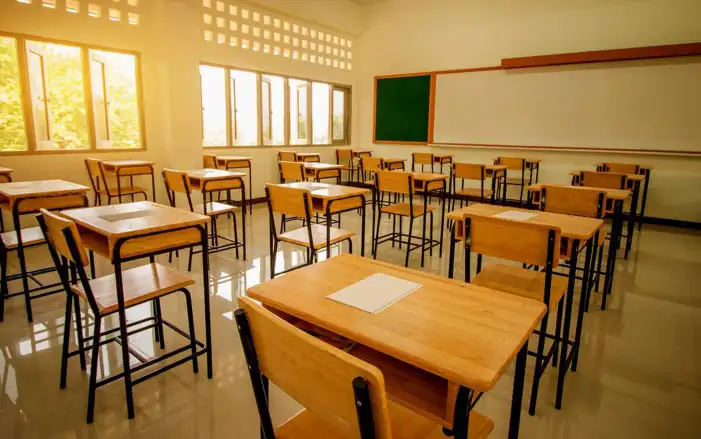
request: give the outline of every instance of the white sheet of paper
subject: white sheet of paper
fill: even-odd
[[[141,218],[150,216],[154,213],[150,210],[138,210],[140,211],[127,212],[116,214],[105,215],[100,217],[101,219],[112,222],[122,221],[125,220]]]
[[[379,312],[421,287],[421,285],[413,282],[379,273],[376,273],[337,292],[327,296],[330,299],[362,310],[374,314]]]
[[[538,214],[529,212],[510,210],[492,216],[499,218],[514,220],[525,221],[535,217]]]

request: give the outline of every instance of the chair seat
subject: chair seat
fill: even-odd
[[[21,234],[23,245],[28,246],[38,244],[45,242],[43,234],[40,227],[33,227],[31,228],[21,229]],[[9,231],[7,232],[3,232],[0,236],[4,245],[7,250],[11,250],[18,247],[18,237],[16,231]]]
[[[391,401],[388,401],[388,410],[390,419],[392,439],[444,439],[447,437],[442,432],[442,428],[439,424],[405,408]],[[275,434],[276,439],[348,439],[330,428],[323,420],[307,410],[305,410],[276,429]],[[468,439],[482,439],[487,438],[493,429],[494,425],[490,419],[473,410],[470,414],[469,432]]]
[[[494,263],[486,265],[476,277],[471,280],[473,284],[519,296],[536,300],[544,303],[545,273],[539,271],[529,270],[516,266],[510,266]],[[568,285],[568,281],[566,277],[556,276],[552,276],[550,299],[550,311],[554,310],[557,305],[566,292]]]
[[[224,203],[214,202],[210,202],[206,204],[206,213],[205,213],[203,204],[196,205],[194,208],[194,212],[200,214],[205,214],[209,216],[215,216],[227,213],[239,211],[239,207],[229,205]]]
[[[123,288],[126,308],[148,301],[194,284],[194,280],[183,274],[157,263],[153,263],[122,271]],[[116,278],[113,274],[88,281],[101,315],[109,314],[118,310],[118,305],[116,283]],[[71,286],[72,291],[87,300],[87,296],[81,283]]]
[[[122,195],[128,195],[140,193],[146,194],[146,189],[138,186],[122,186],[120,189]],[[100,195],[119,196],[119,192],[116,185],[109,187],[109,191],[103,188],[99,189],[98,192]]]
[[[456,195],[462,196],[473,197],[481,198],[482,194],[482,188],[465,188],[456,191]],[[485,198],[491,197],[493,191],[490,189],[484,189],[483,192]]]
[[[309,234],[306,226],[294,230],[284,233],[278,236],[279,240],[302,246],[310,249]],[[316,224],[312,224],[311,227],[314,249],[320,249],[326,247],[327,226]],[[332,227],[330,230],[330,243],[333,244],[343,241],[355,235],[355,233]]]
[[[392,205],[380,208],[382,213],[387,213],[396,215],[416,217],[424,215],[424,204],[419,204],[401,203],[397,203]],[[434,211],[436,207],[430,206],[426,206],[426,213]]]

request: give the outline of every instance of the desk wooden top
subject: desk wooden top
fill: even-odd
[[[114,239],[145,234],[203,224],[209,222],[209,217],[183,210],[147,201],[67,210],[60,212],[63,216],[73,221],[77,224],[104,236]]]
[[[435,181],[445,180],[449,178],[449,174],[430,173],[414,172],[413,175],[415,180],[418,181],[430,182]],[[398,171],[401,172],[403,171]]]
[[[216,159],[219,161],[229,162],[230,161],[251,161],[253,157],[239,156],[218,156],[217,154]]]
[[[311,182],[298,182],[294,183],[281,184],[282,186],[300,189],[305,189],[311,191],[312,197],[328,200],[332,200],[345,198],[358,195],[363,195],[371,193],[370,188],[364,188],[347,186],[331,184]]]
[[[191,179],[203,181],[208,181],[225,180],[239,178],[243,177],[247,175],[246,173],[229,171],[209,168],[205,168],[203,169],[199,169],[186,171],[187,175]]]
[[[594,189],[606,192],[609,199],[618,200],[624,200],[630,196],[631,191],[622,189],[601,188],[585,186],[556,185],[555,185],[551,184],[538,183],[527,186],[527,190],[536,192],[541,190],[545,186],[551,186],[564,187],[578,189]]]
[[[57,195],[83,193],[87,192],[89,188],[85,186],[62,180],[41,180],[39,181],[27,181],[4,183],[0,183],[0,194],[9,199],[13,199],[31,197],[36,197],[44,195],[50,196]]]
[[[341,169],[345,167],[344,165],[313,162],[303,162],[306,169],[317,170]]]
[[[14,172],[14,170],[9,168],[0,167],[0,174],[9,174],[13,172]]]
[[[249,289],[248,296],[265,304],[332,332],[336,333],[452,382],[480,391],[488,391],[494,386],[540,321],[545,311],[545,305],[536,301],[398,266],[353,255],[341,255],[260,284]],[[375,315],[331,300],[326,296],[376,273],[381,273],[421,284],[418,289]]]
[[[382,158],[383,162],[386,164],[402,163],[406,161],[408,159],[398,158]]]
[[[645,175],[641,174],[626,174],[629,181],[633,181],[638,182],[645,180]],[[588,170],[580,170],[578,171],[572,171],[568,174],[571,176],[580,176],[581,172],[602,172],[604,171]]]
[[[654,168],[651,166],[645,166],[639,165],[639,169],[642,170],[651,170]],[[600,167],[605,165],[605,163],[601,162],[596,164],[597,167]]]
[[[451,220],[461,221],[468,216],[493,216],[500,213],[508,211],[522,211],[531,213],[537,215],[532,218],[523,222],[549,225],[559,227],[563,238],[576,239],[583,241],[590,239],[598,230],[602,228],[604,223],[601,219],[581,217],[577,216],[538,211],[514,208],[503,206],[475,203],[467,207],[450,212],[446,217]]]
[[[108,167],[117,169],[121,168],[136,167],[140,167],[147,166],[152,167],[156,163],[152,161],[142,160],[117,160],[115,161],[105,161],[102,163]]]

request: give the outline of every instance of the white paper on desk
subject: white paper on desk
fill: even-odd
[[[522,211],[508,210],[510,211],[505,211],[501,213],[493,215],[493,216],[498,218],[514,220],[521,221],[525,221],[534,218],[538,214],[527,212]]]
[[[421,287],[421,285],[413,282],[379,273],[376,273],[337,292],[327,296],[330,299],[362,310],[374,314],[379,312]]]

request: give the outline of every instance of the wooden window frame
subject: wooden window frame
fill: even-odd
[[[24,125],[28,148],[24,151],[0,151],[0,156],[41,155],[64,154],[87,154],[121,152],[142,152],[147,150],[147,146],[143,97],[143,89],[141,53],[133,51],[63,40],[48,38],[32,35],[0,31],[0,36],[14,39],[16,43],[21,97],[25,123]],[[37,149],[37,140],[35,128],[30,87],[27,44],[28,41],[61,45],[72,47],[80,49],[82,69],[82,77],[85,96],[85,107],[87,116],[88,142],[87,148],[63,150],[59,149]],[[90,72],[89,50],[96,50],[131,55],[135,57],[136,92],[139,124],[140,148],[97,148],[96,131],[93,108],[93,97]],[[49,123],[47,133],[50,141],[51,137]],[[45,86],[45,96],[49,92]],[[47,110],[47,118],[51,117]]]
[[[208,62],[200,62],[200,66],[206,66],[224,68],[227,76],[231,78],[231,71],[237,71],[248,72],[257,74],[258,130],[258,143],[254,145],[236,145],[236,118],[233,110],[236,98],[231,86],[227,85],[227,107],[230,134],[227,138],[228,145],[201,146],[205,150],[296,147],[321,147],[351,145],[351,110],[352,86],[345,84],[335,83],[282,74]],[[268,75],[283,78],[284,104],[283,125],[284,143],[272,145],[272,139],[264,139],[263,133],[262,84]],[[330,89],[329,114],[328,119],[322,123],[329,123],[329,143],[321,144],[313,144],[312,134],[314,121],[312,114],[312,83],[328,84]],[[306,143],[291,143],[291,124],[298,123],[298,115],[294,115],[290,112],[291,92],[289,79],[304,81],[306,88],[306,106],[307,116],[306,139]],[[344,139],[333,141],[333,90],[340,90],[345,93],[344,112]],[[270,118],[270,134],[272,138],[272,84],[270,84],[269,102]]]

